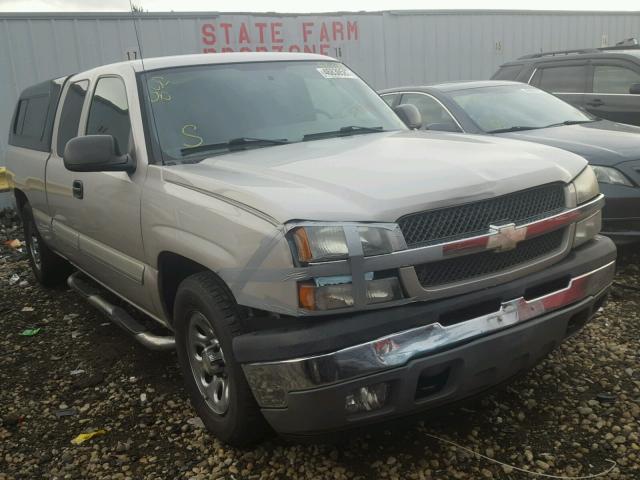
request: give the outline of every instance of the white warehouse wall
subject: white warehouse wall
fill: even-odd
[[[489,78],[500,64],[525,54],[542,51],[605,46],[626,38],[640,37],[640,12],[453,11],[389,11],[370,13],[336,13],[315,15],[184,13],[145,13],[137,16],[143,55],[147,57],[188,53],[251,50],[315,51],[339,58],[348,64],[375,88],[453,80]],[[139,52],[131,15],[126,13],[10,13],[0,15],[0,154],[0,165],[4,164],[9,123],[19,91],[34,83],[108,63],[124,60]],[[7,203],[7,195],[0,195],[0,206]]]

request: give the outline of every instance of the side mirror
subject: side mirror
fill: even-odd
[[[394,108],[394,111],[398,116],[405,124],[408,128],[413,129],[419,129],[422,125],[422,118],[420,112],[415,105],[411,104],[400,104]]]
[[[70,171],[81,172],[124,171],[130,173],[135,170],[135,163],[129,154],[120,154],[116,139],[110,135],[88,135],[74,138],[68,141],[65,148],[63,158],[65,167]]]
[[[630,86],[629,93],[632,94],[640,94],[640,83],[635,83]]]

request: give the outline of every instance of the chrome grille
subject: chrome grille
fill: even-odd
[[[552,215],[561,211],[565,208],[565,199],[564,188],[561,183],[554,183],[493,198],[472,203],[407,215],[397,220],[409,248],[447,241],[457,238],[472,236],[488,232],[490,225],[497,225],[509,223],[522,224]]]
[[[505,252],[497,253],[493,251],[488,251],[472,255],[463,256],[441,261],[419,265],[415,267],[419,281],[425,288],[453,283],[493,274],[505,270],[529,263],[560,249],[566,229],[562,229],[521,242],[515,249]]]

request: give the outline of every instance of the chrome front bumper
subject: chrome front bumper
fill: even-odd
[[[245,375],[259,404],[263,407],[285,407],[288,392],[307,390],[377,373],[404,365],[414,359],[426,356],[453,346],[515,325],[571,305],[591,296],[596,296],[611,285],[615,270],[615,261],[571,279],[566,287],[534,299],[517,298],[503,303],[498,311],[447,326],[434,323],[392,334],[367,342],[325,354],[282,361],[243,364]]]

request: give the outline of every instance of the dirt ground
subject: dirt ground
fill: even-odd
[[[412,420],[346,437],[340,444],[294,444],[275,437],[252,449],[240,450],[226,447],[201,428],[184,392],[174,353],[150,353],[68,290],[46,290],[36,284],[23,253],[4,245],[6,240],[22,237],[13,217],[5,212],[0,219],[0,480],[48,478],[89,479],[241,479],[378,479],[522,479],[535,478],[512,467],[557,476],[589,476],[616,466],[601,479],[640,479],[640,256],[636,253],[623,258],[609,304],[579,335],[573,337],[531,372],[510,385],[469,403],[420,420]],[[99,435],[78,445],[70,443],[78,434],[102,430]],[[449,441],[509,465],[500,465],[444,441]],[[40,329],[32,336],[20,335],[31,329]]]

